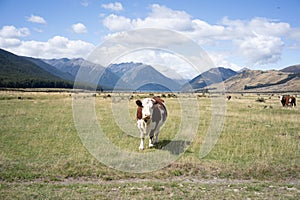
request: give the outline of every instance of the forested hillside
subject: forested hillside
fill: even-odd
[[[73,88],[73,82],[64,80],[44,70],[32,62],[22,57],[13,54],[4,50],[0,49],[0,87],[17,88]]]

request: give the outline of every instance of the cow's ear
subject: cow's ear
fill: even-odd
[[[157,99],[152,98],[151,100],[154,105],[157,101],[155,100]]]
[[[140,100],[136,100],[136,104],[140,107],[143,107],[142,102]]]

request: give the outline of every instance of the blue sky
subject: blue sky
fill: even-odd
[[[157,1],[143,0],[139,1],[123,0],[112,1],[98,0],[0,0],[0,47],[7,50],[20,55],[44,58],[77,57],[87,57],[101,43],[119,33],[142,28],[159,28],[173,30],[193,40],[206,51],[216,65],[236,69],[246,67],[256,69],[280,69],[287,66],[300,63],[300,17],[299,13],[300,1],[296,0],[191,0],[184,1],[168,0]],[[134,59],[137,55],[127,57],[128,60],[139,61]],[[162,60],[162,55],[158,55],[157,60]]]

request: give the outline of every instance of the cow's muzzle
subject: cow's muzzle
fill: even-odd
[[[147,116],[143,118],[144,122],[148,124],[149,122],[150,124],[150,116]]]

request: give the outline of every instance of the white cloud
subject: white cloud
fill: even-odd
[[[214,63],[216,67],[220,67],[229,68],[233,70],[237,71],[242,69],[242,66],[240,66],[230,61],[231,53],[231,52],[222,51],[220,52],[209,52],[209,55],[212,60]]]
[[[222,24],[225,28],[224,36],[225,36],[227,40],[231,41],[233,45],[232,48],[236,48],[235,52],[237,56],[243,56],[246,61],[247,61],[247,65],[253,66],[254,65],[266,65],[276,63],[281,60],[281,58],[285,45],[287,42],[287,38],[293,31],[288,23],[280,22],[271,19],[263,18],[254,18],[248,21],[236,20],[230,20],[226,17],[222,19]]]
[[[116,2],[115,3],[103,4],[102,5],[101,4],[102,8],[118,12],[119,11],[125,10],[124,9],[121,3],[120,2]]]
[[[150,28],[145,29],[140,29],[127,32],[120,32],[112,34],[105,38],[105,42],[92,54],[89,61],[106,66],[115,62],[140,62],[151,65],[158,68],[158,70],[165,74],[174,78],[178,78],[180,76],[186,78],[192,78],[200,72],[206,71],[208,69],[213,65],[206,53],[194,42],[183,35],[177,32],[166,30]]]
[[[72,25],[72,29],[75,33],[80,34],[82,34],[87,33],[87,29],[85,25],[81,23],[77,23]]]
[[[184,31],[192,29],[191,20],[191,16],[185,12],[183,11],[177,11],[157,4],[153,4],[151,7],[151,12],[148,17],[147,17],[143,20],[141,19],[137,19],[132,21],[134,27],[143,28],[158,28],[171,29],[179,31]]]
[[[115,63],[130,62],[142,63],[150,65],[163,74],[168,77],[176,79],[189,79],[194,77],[198,73],[197,69],[194,69],[191,64],[186,61],[180,57],[173,53],[160,50],[159,51],[150,49],[140,49],[142,50],[135,51],[120,57],[116,60],[114,61]]]
[[[231,39],[235,37],[237,37],[241,38],[251,36],[253,32],[257,33],[257,34],[273,36],[282,36],[288,34],[291,30],[290,24],[282,22],[278,22],[275,20],[264,18],[260,18],[256,17],[252,19],[249,21],[235,20],[231,20],[226,17],[225,16],[222,20],[221,25],[223,25],[226,29],[226,34],[228,38],[231,34]]]
[[[122,16],[118,16],[114,14],[112,14],[108,16],[103,20],[104,27],[105,25],[109,30],[113,32],[124,31],[129,30],[133,28],[133,26],[130,19]]]
[[[95,46],[92,44],[79,40],[70,40],[67,38],[60,36],[56,36],[52,38],[45,42],[35,41],[23,41],[22,43],[16,51],[17,51],[22,55],[44,58],[56,58],[69,57],[67,58],[87,57],[89,53],[93,50]]]
[[[41,16],[31,15],[31,16],[27,18],[27,21],[34,23],[42,24],[46,24],[46,20],[42,17]]]
[[[104,26],[106,26],[110,31],[114,32],[128,30],[135,28],[156,28],[171,29],[179,31],[184,31],[192,29],[191,18],[192,17],[185,12],[181,11],[175,11],[167,7],[158,5],[159,4],[155,4],[151,6],[151,12],[149,16],[144,19],[136,18],[138,19],[132,19],[112,14],[106,17],[103,21]]]
[[[32,41],[19,40],[21,39],[10,37],[12,38],[3,37],[2,33],[3,27],[0,32],[0,48],[6,49],[6,50],[14,53],[18,55],[35,57],[42,58],[60,58],[64,57],[71,58],[76,58],[81,57],[86,58],[93,51],[95,47],[93,44],[79,40],[71,40],[65,37],[60,36],[56,36],[51,38],[47,41],[43,42],[44,41],[36,41],[30,40]],[[4,34],[5,36],[8,34]]]
[[[110,41],[112,46],[115,44],[120,44],[129,48],[133,47],[136,48],[150,48],[155,47],[163,49],[169,48],[169,46],[173,46],[170,48],[175,48],[175,46],[180,47],[187,42],[188,42],[188,38],[182,34],[173,31],[151,28],[147,28],[143,29],[138,29],[126,32],[119,32],[112,34],[106,35],[105,39]]]
[[[30,32],[28,28],[17,28],[13,26],[3,26],[0,30],[0,48],[18,47],[21,43],[21,42],[20,38],[25,37],[30,35]]]
[[[192,38],[196,41],[201,45],[209,44],[213,44],[217,42],[218,40],[222,40],[226,39],[224,34],[225,30],[225,27],[220,25],[211,25],[208,23],[202,20],[198,19],[195,19],[191,21],[191,22],[193,29],[190,31],[185,31],[187,32],[183,33]]]
[[[3,26],[0,30],[0,37],[3,38],[16,38],[25,37],[31,34],[30,33],[30,32],[28,28],[17,28],[14,26]]]
[[[254,35],[256,36],[247,38],[239,41],[236,41],[239,51],[243,56],[249,60],[251,64],[256,65],[256,64],[261,65],[263,65],[271,63],[275,63],[281,59],[281,56],[284,45],[283,41],[278,37],[264,35],[256,34]]]
[[[183,11],[175,10],[156,4],[154,4],[150,7],[151,11],[145,18],[129,18],[119,15],[110,15],[104,18],[103,23],[111,32],[125,31],[142,28],[158,28],[175,30],[191,38],[200,45],[208,46],[210,48],[226,49],[231,48],[231,52],[236,56],[243,57],[246,63],[245,64],[253,65],[258,64],[263,65],[275,63],[279,61],[286,45],[289,44],[290,48],[295,48],[300,45],[299,38],[300,33],[299,29],[293,28],[287,23],[272,19],[256,17],[249,20],[232,20],[227,17],[224,17],[219,24],[210,24],[207,22],[200,19],[195,19],[187,13]],[[227,65],[232,65],[236,67],[236,64],[229,61],[224,56],[224,61],[218,63],[223,63]],[[163,42],[166,38],[162,38],[158,39]],[[166,36],[168,39],[173,36]]]
[[[21,40],[14,38],[1,38],[0,36],[0,48],[16,47],[20,45],[21,44]]]

